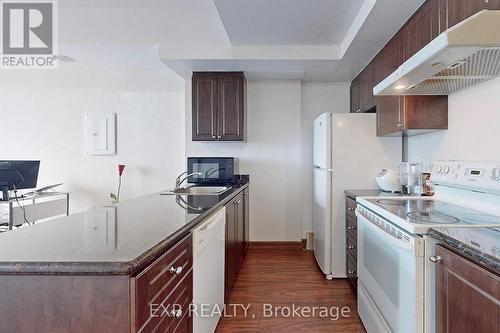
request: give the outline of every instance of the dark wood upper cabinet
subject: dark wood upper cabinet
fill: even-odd
[[[246,80],[243,72],[194,72],[192,79],[192,141],[243,141],[245,129],[245,98]]]
[[[387,43],[377,55],[374,59],[374,61],[376,64],[376,68],[374,86],[375,86],[396,70],[400,66],[403,61],[403,30],[394,35],[392,39]]]
[[[350,88],[350,93],[351,107],[350,112],[353,113],[357,113],[361,112],[360,101],[359,97],[360,97],[359,77],[356,77],[352,82]]]
[[[498,8],[498,0],[442,0],[446,1],[447,19],[447,27],[451,27],[458,23],[482,10],[487,9],[494,9]],[[489,2],[491,2],[491,6],[489,6]]]
[[[377,136],[383,136],[404,133],[407,135],[417,134],[423,131],[446,129],[448,128],[448,96],[377,96]]]
[[[444,29],[444,24],[441,29],[441,2],[446,0],[427,0],[407,23],[403,28],[404,34],[404,60],[406,60],[412,56],[438,36]]]
[[[484,9],[500,10],[500,0],[426,0],[421,6],[351,83],[351,112],[378,112],[377,131],[379,136],[404,133],[409,134],[416,133],[427,130],[437,130],[448,129],[447,96],[373,96],[373,88],[393,72],[403,63],[419,51],[448,28]]]
[[[375,80],[375,76],[377,64],[372,61],[368,65],[362,73],[361,72],[360,93],[361,96],[360,101],[361,107],[363,112],[368,112],[374,109],[376,104],[375,97],[373,93],[373,89]]]
[[[474,263],[440,245],[436,245],[436,256],[440,256],[440,262],[436,264],[435,284],[436,302],[436,333],[459,332],[500,332],[500,277],[486,270]]]
[[[375,79],[376,71],[376,67],[374,63],[372,66],[368,65],[353,81],[350,88],[351,108],[350,112],[353,113],[365,112],[369,112],[373,111],[376,104],[375,101],[375,97],[373,94],[373,88]]]
[[[217,91],[218,75],[215,73],[194,73],[192,80],[192,132],[193,140],[198,140],[209,141],[217,139],[217,111],[218,107],[217,103],[218,99]]]
[[[218,138],[222,141],[243,141],[244,125],[244,109],[245,79],[242,72],[239,74],[225,74],[219,75],[218,80]]]
[[[487,8],[491,10],[500,10],[500,0],[489,0],[487,4]]]

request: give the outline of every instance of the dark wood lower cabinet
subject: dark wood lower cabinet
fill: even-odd
[[[355,210],[357,206],[356,200],[352,197],[346,196],[346,263],[346,271],[347,277],[350,281],[350,284],[354,292],[357,292],[357,218],[355,214]]]
[[[130,286],[132,303],[131,320],[133,326],[137,332],[173,332],[180,322],[183,315],[187,313],[192,299],[192,285],[193,281],[192,274],[192,237],[190,235],[168,251],[149,266],[131,279]]]
[[[435,278],[436,288],[436,333],[464,333],[468,332],[481,333],[500,333],[500,276],[486,270],[458,254],[440,245],[436,245],[436,256],[442,257],[437,265]]]
[[[225,302],[228,303],[230,294],[233,288],[241,264],[245,256],[248,245],[248,212],[246,207],[248,206],[248,196],[244,190],[226,205],[226,235],[225,274]]]
[[[249,204],[250,206],[249,199],[249,188],[246,188],[243,193],[244,199],[244,250],[245,254],[248,249],[249,243],[249,221],[250,209]]]
[[[192,298],[193,283],[192,272],[192,237],[189,235],[168,250],[163,255],[137,274],[130,276],[24,275],[0,275],[0,332],[13,332],[20,333],[29,332],[46,333],[73,332],[77,333],[98,332],[128,333],[133,332],[192,333],[192,319],[188,314]],[[176,272],[170,270],[170,266],[176,268]]]
[[[12,275],[0,276],[0,332],[30,333],[99,332],[131,332],[130,323],[129,276],[96,276]]]
[[[149,333],[193,333],[192,316],[188,313],[193,296],[193,242],[191,233],[167,249],[147,267],[138,269],[129,275],[98,275],[67,275],[62,274],[32,275],[0,275],[0,332],[31,333],[62,333],[71,332],[78,333],[97,332],[128,333],[132,332]],[[245,187],[230,201],[226,205],[226,241],[225,294],[226,302],[232,289],[248,246],[249,188]]]

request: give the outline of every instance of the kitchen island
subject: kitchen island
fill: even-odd
[[[157,193],[126,201],[116,205],[96,208],[80,213],[0,234],[0,332],[166,332],[190,332],[192,320],[186,315],[192,296],[192,245],[191,230],[223,206],[232,205],[234,200],[248,194],[249,178],[244,176],[239,182],[220,195],[175,196]],[[166,303],[179,304],[180,309],[168,309],[167,316],[152,316],[150,304],[160,305]],[[239,242],[248,242],[248,226],[241,229]],[[232,216],[226,216],[227,227],[231,227]]]

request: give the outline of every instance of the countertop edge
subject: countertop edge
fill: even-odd
[[[500,275],[500,261],[497,259],[454,238],[442,233],[435,229],[430,229],[428,233],[429,236],[443,243],[456,252],[471,261],[488,270]]]
[[[4,276],[11,275],[85,275],[100,276],[104,275],[123,276],[132,276],[152,263],[174,244],[183,238],[187,236],[190,231],[240,193],[250,186],[250,182],[248,180],[230,195],[196,218],[145,252],[141,255],[128,262],[25,262],[0,262],[0,275]]]

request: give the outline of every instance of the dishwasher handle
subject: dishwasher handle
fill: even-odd
[[[196,230],[197,233],[201,233],[206,232],[213,228],[218,224],[222,222],[221,221],[217,219],[213,221],[202,226],[200,229]]]

